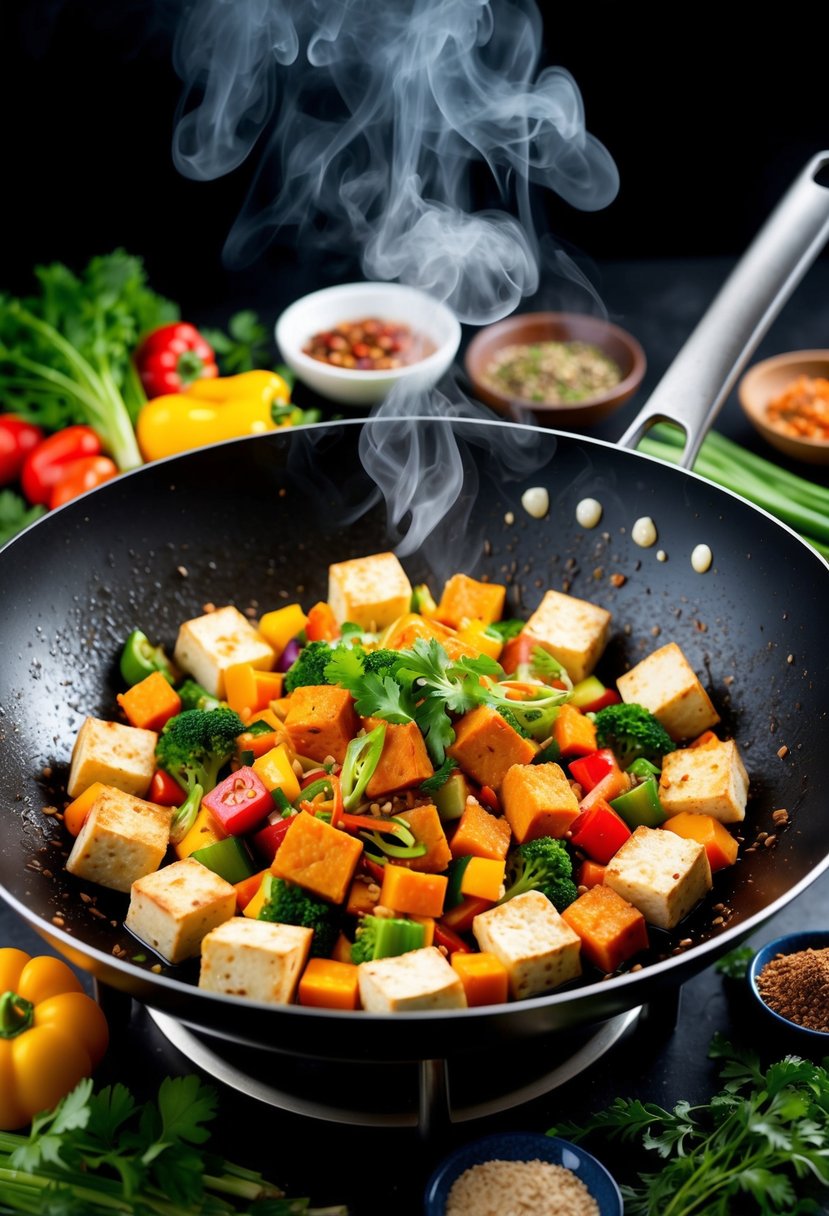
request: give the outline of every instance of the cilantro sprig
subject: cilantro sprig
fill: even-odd
[[[0,1132],[0,1213],[32,1212],[38,1216],[104,1216],[115,1212],[145,1216],[191,1216],[196,1212],[240,1216],[243,1212],[260,1216],[348,1216],[345,1206],[311,1208],[307,1199],[291,1199],[257,1172],[249,1170],[207,1150],[208,1124],[216,1114],[217,1094],[193,1075],[164,1079],[156,1100],[138,1104],[127,1087],[117,1084],[94,1093],[92,1080],[84,1080],[51,1110],[34,1118],[28,1136]]]
[[[422,733],[431,759],[438,769],[445,762],[447,749],[455,738],[454,719],[481,705],[490,705],[498,710],[522,732],[540,740],[546,738],[558,707],[570,694],[569,687],[558,689],[538,682],[536,689],[525,687],[521,699],[515,699],[508,686],[502,683],[506,678],[503,668],[489,656],[451,658],[438,640],[418,638],[411,648],[396,653],[383,651],[383,667],[371,670],[372,652],[339,647],[325,668],[326,679],[351,691],[357,712],[363,717],[378,717],[395,724],[415,722]]]
[[[723,1088],[706,1103],[694,1106],[682,1100],[669,1111],[655,1104],[619,1098],[582,1125],[562,1123],[548,1132],[577,1142],[595,1134],[637,1144],[660,1160],[657,1171],[640,1173],[637,1184],[622,1186],[626,1216],[726,1216],[739,1212],[743,1216],[795,1216],[823,1211],[815,1197],[829,1188],[829,1074],[824,1067],[789,1054],[764,1070],[756,1053],[736,1048],[721,1035],[714,1036],[708,1055],[722,1061]]]

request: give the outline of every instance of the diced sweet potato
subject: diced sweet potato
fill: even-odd
[[[331,959],[310,958],[300,979],[298,989],[298,1001],[300,1005],[329,1008],[355,1010],[359,1003],[358,970],[356,965]]]
[[[505,860],[472,856],[464,868],[460,884],[460,892],[463,897],[483,898],[494,903],[501,897],[504,889]]]
[[[473,579],[461,572],[449,578],[445,585],[436,613],[437,619],[455,629],[459,629],[467,620],[480,620],[487,624],[500,619],[505,601],[506,589],[504,585],[486,583]]]
[[[336,686],[314,685],[296,688],[291,694],[285,725],[295,751],[299,754],[321,762],[330,756],[342,764],[348,743],[357,732],[359,725],[351,693]]]
[[[469,855],[500,860],[505,859],[511,843],[512,831],[508,822],[504,817],[491,814],[474,798],[470,798],[451,841],[451,855],[457,857]]]
[[[181,699],[169,682],[160,672],[156,671],[128,689],[125,693],[119,693],[116,698],[131,726],[159,732],[169,719],[181,711]]]
[[[387,723],[382,754],[366,788],[367,798],[379,798],[388,793],[417,785],[433,775],[434,769],[427,752],[422,734],[415,722],[401,724]],[[365,718],[362,723],[367,733],[382,723],[380,718]]]
[[[427,852],[422,856],[401,862],[410,869],[423,872],[442,873],[451,861],[452,855],[440,816],[434,804],[429,803],[401,813],[398,817],[405,821],[418,842],[426,844]]]
[[[609,887],[599,884],[592,887],[561,912],[562,917],[580,937],[582,952],[589,961],[606,973],[613,972],[626,960],[648,947],[648,937],[645,919],[641,913]]]
[[[421,917],[438,917],[442,915],[448,880],[445,875],[414,871],[406,867],[387,863],[384,868],[384,875],[380,896],[380,902],[383,907],[390,908],[396,912]]]
[[[705,848],[712,873],[736,862],[738,851],[738,843],[736,839],[720,821],[709,815],[690,812],[680,812],[667,820],[662,826],[666,829],[686,838],[700,842]]]
[[[508,996],[508,971],[502,962],[493,954],[487,952],[465,953],[457,951],[451,955],[450,962],[459,975],[465,991],[468,1007],[504,1003]]]
[[[596,729],[592,720],[575,707],[565,703],[559,709],[553,728],[553,737],[558,745],[560,753],[563,758],[585,755],[597,750]]]
[[[515,764],[530,764],[539,747],[531,740],[524,738],[491,706],[481,705],[461,717],[455,727],[455,739],[446,752],[480,785],[488,785],[498,792],[509,768]]]
[[[294,882],[322,898],[338,904],[344,901],[362,851],[362,842],[304,811],[295,817],[280,847],[276,853],[271,868],[273,873],[287,880]]]
[[[587,857],[580,865],[577,872],[577,882],[578,886],[588,888],[598,885],[604,882],[605,870],[605,866]]]
[[[578,801],[562,768],[555,762],[535,765],[517,764],[508,770],[503,782],[501,795],[504,814],[519,844],[542,836],[563,837],[580,812]]]

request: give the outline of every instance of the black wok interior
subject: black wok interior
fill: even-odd
[[[829,787],[826,723],[827,657],[824,622],[829,570],[816,554],[766,514],[694,476],[597,441],[487,421],[463,423],[460,447],[467,470],[466,489],[429,542],[403,561],[413,583],[427,580],[436,596],[446,575],[456,570],[508,584],[508,614],[527,616],[550,586],[602,604],[613,613],[613,634],[598,672],[611,678],[657,646],[675,639],[703,679],[723,717],[723,729],[737,738],[751,777],[750,806],[740,862],[717,876],[713,898],[671,934],[654,934],[653,959],[642,970],[607,980],[587,974],[584,983],[515,1005],[453,1013],[376,1017],[365,1049],[340,1032],[342,1020],[371,1015],[267,1006],[203,993],[194,986],[196,968],[149,970],[157,961],[121,927],[128,897],[79,883],[61,869],[69,838],[43,807],[61,806],[72,743],[85,715],[116,716],[117,660],[124,637],[136,626],[171,649],[179,622],[201,612],[208,601],[263,612],[297,599],[307,606],[326,595],[328,563],[393,547],[384,503],[360,464],[359,445],[367,427],[401,428],[399,420],[329,424],[228,443],[139,469],[44,518],[0,552],[0,807],[6,823],[0,837],[0,892],[53,945],[108,984],[218,1035],[319,1056],[417,1059],[479,1049],[502,1039],[583,1025],[639,1005],[705,966],[790,900],[829,864],[823,792]],[[550,492],[550,513],[536,520],[520,505],[523,490],[541,484]],[[576,503],[588,494],[602,502],[604,518],[592,532],[576,524]],[[631,525],[644,514],[655,520],[660,540],[651,550],[632,543]],[[700,541],[710,545],[715,558],[708,574],[694,573],[689,554]],[[775,834],[772,811],[787,808],[791,825],[748,853],[759,833]],[[533,468],[523,474],[502,455],[517,439]],[[444,437],[452,422],[432,419],[416,425]]]

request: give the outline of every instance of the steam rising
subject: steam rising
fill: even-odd
[[[175,65],[185,84],[172,151],[179,171],[195,179],[211,179],[233,171],[255,149],[258,159],[252,190],[229,235],[225,253],[231,263],[250,263],[279,230],[294,229],[300,241],[359,253],[366,278],[412,283],[447,301],[462,321],[480,325],[510,313],[539,284],[539,251],[531,188],[551,189],[577,209],[604,208],[616,194],[619,178],[609,153],[586,130],[581,96],[571,74],[556,66],[538,72],[541,20],[531,0],[422,0],[369,4],[363,0],[202,0],[184,15],[176,34]]]

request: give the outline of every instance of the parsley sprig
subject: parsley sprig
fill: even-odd
[[[735,1048],[720,1035],[715,1035],[708,1055],[723,1062],[721,1073],[724,1086],[708,1103],[694,1106],[682,1100],[670,1112],[655,1104],[619,1098],[583,1125],[563,1123],[549,1132],[578,1142],[592,1133],[639,1144],[661,1159],[657,1172],[640,1174],[637,1185],[622,1186],[626,1216],[734,1216],[799,1216],[824,1210],[816,1201],[816,1193],[829,1187],[829,1074],[824,1067],[791,1055],[763,1069],[756,1053]]]
[[[52,1110],[34,1118],[28,1136],[0,1132],[0,1213],[31,1213],[37,1216],[101,1216],[118,1212],[136,1216],[240,1216],[348,1216],[346,1207],[311,1208],[308,1199],[290,1199],[258,1173],[227,1161],[204,1147],[211,1135],[206,1125],[216,1114],[216,1094],[194,1075],[165,1079],[159,1088],[157,1100],[139,1104],[125,1086],[117,1084],[94,1093],[92,1080],[84,1080]]]

